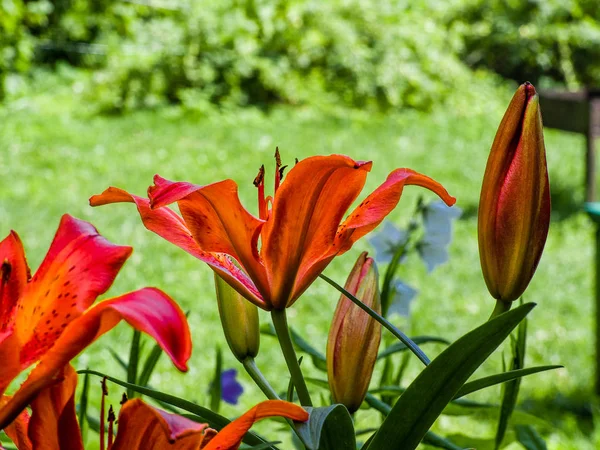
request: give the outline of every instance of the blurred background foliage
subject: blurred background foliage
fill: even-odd
[[[6,94],[8,73],[28,74],[36,66],[52,66],[60,62],[93,70],[86,84],[87,97],[103,112],[116,112],[174,102],[201,111],[215,104],[266,107],[275,103],[300,104],[331,104],[385,110],[399,105],[429,111],[434,103],[444,100],[457,83],[463,83],[473,75],[469,68],[491,69],[506,78],[546,85],[562,84],[572,88],[600,83],[600,4],[595,0],[451,0],[447,2],[383,0],[375,3],[371,0],[226,0],[215,2],[160,0],[1,0],[0,5],[0,69],[2,76],[2,94]]]
[[[410,167],[440,180],[457,199],[464,212],[457,224],[449,262],[430,276],[420,262],[409,259],[400,276],[421,291],[409,318],[397,323],[412,335],[433,334],[452,340],[484,321],[492,310],[479,269],[476,234],[479,191],[491,141],[516,85],[528,79],[540,87],[577,88],[600,85],[600,3],[596,0],[328,0],[223,0],[218,2],[183,0],[0,0],[0,165],[0,237],[13,228],[21,234],[33,269],[41,262],[61,215],[66,212],[92,222],[113,242],[135,246],[135,253],[111,290],[112,296],[148,285],[160,286],[189,310],[195,345],[190,372],[185,377],[175,372],[164,357],[152,379],[153,386],[204,404],[214,368],[214,344],[226,348],[218,317],[210,270],[145,230],[131,206],[91,209],[86,199],[112,184],[142,195],[155,174],[202,184],[232,177],[240,186],[241,201],[255,213],[256,193],[251,183],[261,162],[271,163],[275,146],[279,146],[287,162],[317,154],[339,153],[375,161],[365,192],[375,189],[393,167]],[[593,280],[594,227],[583,213],[584,136],[546,129],[545,134],[552,191],[553,220],[545,254],[525,300],[540,303],[531,322],[527,365],[564,364],[566,369],[522,381],[521,410],[544,419],[539,427],[551,450],[600,449],[600,404],[593,394],[594,343]],[[321,281],[289,313],[295,330],[322,350],[338,294]],[[107,349],[126,356],[132,331],[124,325],[79,357],[77,368],[91,367],[120,376]],[[472,415],[443,416],[434,427],[437,433],[487,439],[495,433],[496,413],[488,410]],[[282,359],[275,341],[264,340],[258,362],[280,391],[287,388]],[[244,373],[240,375],[245,391],[238,409],[225,405],[224,414],[234,417],[264,398]],[[333,261],[326,275],[342,283],[360,250],[371,250],[365,240],[349,256]],[[417,200],[418,190],[409,190],[392,218],[397,226],[405,226]],[[479,375],[497,372],[503,355],[496,353]],[[474,399],[494,403],[500,391],[489,390]],[[368,427],[380,419],[359,410],[360,423]],[[237,367],[234,358],[224,351],[224,368]],[[433,357],[444,348],[432,343],[427,352]],[[119,403],[120,391],[112,387],[113,404]],[[417,365],[410,365],[406,378],[415,377]],[[99,392],[96,388],[92,407],[98,409]],[[302,368],[318,375],[308,360]],[[271,433],[268,422],[259,432]]]

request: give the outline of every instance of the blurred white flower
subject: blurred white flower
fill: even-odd
[[[407,231],[396,227],[389,221],[385,221],[379,230],[368,238],[369,243],[373,246],[375,253],[374,259],[378,264],[389,263],[398,249],[398,248],[406,244],[408,237]]]
[[[393,286],[393,293],[392,300],[388,308],[387,315],[389,316],[395,313],[401,316],[408,317],[410,314],[410,305],[416,297],[418,293],[418,291],[409,285],[405,284],[400,279],[395,279]]]
[[[417,249],[429,272],[431,272],[435,267],[444,263],[448,260],[448,246],[452,239],[452,221],[458,218],[462,214],[462,210],[456,206],[448,207],[443,201],[434,201],[423,208],[424,236],[417,245]]]

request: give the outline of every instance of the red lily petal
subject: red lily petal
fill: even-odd
[[[337,254],[341,254],[350,249],[354,242],[375,228],[395,207],[399,201],[405,185],[418,185],[429,189],[438,195],[448,206],[452,206],[456,201],[455,197],[450,196],[444,187],[434,180],[410,169],[395,169],[388,177],[385,182],[366,198],[350,215],[340,226],[336,238]]]
[[[2,363],[0,373],[0,395],[3,394],[12,381],[21,371],[21,367],[19,355],[20,346],[16,334],[12,331],[8,331],[4,332],[0,332],[0,360]]]
[[[173,450],[193,450],[198,449],[208,425],[199,423],[175,414],[171,414],[149,406],[140,399],[134,399],[126,402],[121,409],[118,422],[119,427],[116,439],[110,450],[162,450],[167,448]]]
[[[301,161],[292,168],[276,194],[271,215],[262,230],[263,246],[262,254],[271,284],[271,299],[276,309],[284,308],[295,295],[293,291],[298,272],[322,259],[332,246],[338,226],[347,210],[363,188],[367,174],[371,168],[371,162],[357,162],[346,156],[338,155],[312,157]]]
[[[18,450],[32,450],[32,445],[28,435],[28,430],[30,419],[29,415],[26,411],[22,411],[13,422],[6,426],[3,430],[16,446]],[[10,400],[10,396],[4,396],[0,398],[0,409]]]
[[[258,255],[257,243],[260,231],[264,222],[250,214],[241,204],[238,196],[236,183],[230,179],[204,186],[199,186],[185,182],[173,182],[156,175],[154,179],[155,185],[150,187],[148,191],[151,207],[155,209],[177,202],[185,222],[193,237],[203,251],[214,253],[225,253],[235,258],[240,263],[263,296],[269,291],[265,272]]]
[[[14,318],[14,310],[18,299],[25,288],[30,275],[29,268],[27,264],[22,244],[20,239],[16,232],[12,231],[0,244],[0,332],[11,328]]]
[[[51,348],[40,358],[40,362],[5,407],[0,410],[0,429],[14,419],[31,401],[40,390],[53,383],[63,367],[80,352],[100,336],[114,327],[122,318],[135,328],[152,336],[172,360],[176,367],[183,371],[187,370],[187,362],[191,353],[191,340],[189,327],[184,314],[175,302],[160,290],[153,288],[144,288],[97,304],[69,324]]]
[[[77,374],[71,365],[66,365],[62,371],[63,380],[56,384],[41,391],[33,400],[31,406],[32,412],[28,433],[35,450],[83,450],[82,438],[76,415],[74,398],[77,384]]]
[[[194,256],[207,264],[241,294],[261,308],[265,306],[260,294],[253,283],[246,274],[242,271],[223,254],[214,254],[202,250],[194,240],[182,218],[169,208],[163,208],[151,209],[149,200],[144,198],[133,195],[119,188],[110,187],[101,194],[90,197],[90,206],[97,206],[114,203],[127,202],[135,203],[144,225],[150,230]]]
[[[68,215],[64,215],[45,259],[18,301],[18,310],[15,317],[15,330],[21,347],[20,360],[23,369],[35,361],[50,348],[66,326],[84,311],[102,294],[111,286],[120,269],[133,250],[129,247],[119,246],[111,243],[99,234],[91,224],[74,218]]]
[[[285,401],[277,400],[267,400],[257,405],[219,431],[217,435],[205,446],[199,447],[205,450],[234,450],[238,448],[245,434],[255,422],[264,418],[277,416],[303,422],[308,421],[309,415],[302,407]]]

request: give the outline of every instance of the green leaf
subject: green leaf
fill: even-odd
[[[198,416],[204,423],[208,423],[210,427],[219,430],[229,424],[230,420],[206,408],[184,399],[157,391],[150,388],[129,383],[93,370],[79,370],[77,374],[91,374],[108,380],[123,387],[128,388],[154,399],[177,407]],[[266,441],[254,433],[249,430],[244,437],[243,441],[250,445],[259,445],[265,443]]]
[[[150,378],[163,351],[159,345],[155,344],[153,348],[149,354],[146,358],[141,374],[138,381],[138,384],[144,386],[148,385]]]
[[[466,383],[457,393],[454,398],[454,400],[469,394],[486,388],[495,385],[503,383],[522,377],[541,372],[560,368],[564,367],[560,365],[547,365],[515,370],[512,370],[498,374],[482,378]]]
[[[450,440],[430,431],[424,436],[422,443],[438,448],[449,450],[464,450],[463,447],[459,446],[455,444]]]
[[[548,450],[545,442],[543,439],[531,425],[517,425],[515,428],[517,439],[525,448],[527,450]]]
[[[408,347],[426,367],[430,362],[429,358],[426,355],[412,340],[387,320],[342,287],[337,283],[323,274],[318,276],[327,282],[372,317]]]
[[[500,447],[504,438],[510,417],[516,405],[520,384],[520,378],[517,378],[507,383],[503,386],[503,395],[495,440],[495,449],[498,450]],[[523,368],[525,355],[526,343],[527,320],[523,320],[518,328],[516,340],[512,340],[512,353],[511,370],[518,370]]]
[[[218,414],[220,407],[221,403],[222,391],[221,376],[222,370],[222,353],[219,347],[217,345],[216,350],[216,361],[215,368],[214,377],[210,385],[209,393],[210,397],[210,409]]]
[[[83,442],[85,442],[86,432],[87,431],[86,422],[84,419],[87,415],[87,411],[89,388],[89,373],[84,376],[82,391],[80,397],[79,403],[77,407],[78,413],[78,421],[80,425],[81,434]]]
[[[407,450],[415,449],[433,423],[465,382],[473,373],[504,340],[510,333],[525,317],[536,304],[528,303],[496,317],[460,338],[441,353],[430,365],[425,368],[409,386],[396,403],[369,445],[370,450],[402,449]]]
[[[128,372],[128,365],[112,348],[108,348],[108,350],[111,355],[115,360],[120,367],[123,368],[126,373]]]
[[[394,399],[399,396],[406,391],[406,388],[397,386],[383,386],[383,387],[371,389],[368,392],[373,395],[383,395],[393,397]],[[453,399],[448,406],[453,405],[463,408],[475,408],[494,407],[499,406],[493,404],[477,402],[472,400],[464,399]],[[458,414],[452,414],[455,415],[460,415]],[[443,411],[446,413],[446,410]]]
[[[136,384],[137,380],[137,371],[140,354],[140,344],[141,332],[137,330],[134,330],[132,339],[131,344],[129,357],[127,371],[127,382],[132,384]],[[128,398],[134,398],[135,392],[128,388],[127,393]]]
[[[463,449],[447,438],[443,438],[428,430],[423,438],[423,442],[435,446],[445,445],[445,447],[440,448],[447,448],[451,450]],[[391,412],[392,407],[371,394],[367,393],[365,400],[370,406],[382,413],[385,417]],[[375,436],[374,434],[363,447],[363,449],[368,449],[371,441]]]
[[[388,357],[393,354],[407,350],[408,348],[405,344],[401,342],[397,342],[380,352],[377,358],[379,360]],[[418,336],[410,339],[417,345],[428,343],[440,343],[448,345],[451,343],[445,339],[439,337],[429,336]]]
[[[296,424],[296,429],[299,435],[309,450],[356,450],[356,443],[352,419],[347,409],[342,404],[337,404],[326,407],[314,408],[310,407],[306,408],[310,415],[309,419],[306,423]]]

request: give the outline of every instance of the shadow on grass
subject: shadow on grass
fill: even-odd
[[[587,390],[581,389],[581,390],[570,392],[569,395],[559,394],[553,397],[548,397],[536,399],[524,399],[521,403],[521,409],[535,416],[543,418],[565,432],[569,431],[563,428],[565,422],[575,423],[579,431],[583,434],[591,437],[595,430],[594,423],[594,412],[597,408],[599,403],[599,398],[593,393]]]

